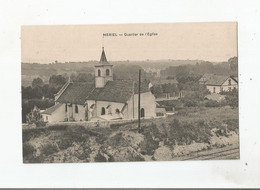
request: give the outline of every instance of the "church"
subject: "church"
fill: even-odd
[[[43,120],[50,123],[72,121],[98,121],[126,119],[138,119],[138,84],[131,80],[113,80],[113,65],[108,62],[105,54],[104,47],[102,47],[102,54],[99,63],[95,65],[94,73],[95,77],[94,81],[92,83],[86,82],[73,82],[70,78],[55,96],[55,105],[45,110],[42,114]],[[152,118],[156,116],[156,104],[154,95],[151,92],[148,83],[142,82],[140,87],[141,105],[140,114],[142,118]]]

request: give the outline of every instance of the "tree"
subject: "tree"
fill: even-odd
[[[238,68],[238,58],[237,57],[233,57],[229,59],[228,62],[230,66],[230,68],[231,70],[235,70],[235,72]]]
[[[42,87],[44,84],[43,80],[42,79],[38,77],[38,78],[33,79],[32,84],[32,88],[38,87]]]
[[[61,75],[52,75],[49,80],[49,85],[52,87],[56,88],[60,88],[65,84],[67,80],[66,77],[65,77]]]
[[[44,122],[40,113],[40,109],[35,106],[34,107],[31,111],[31,112],[27,114],[26,119],[26,121],[30,124],[35,124],[36,126],[37,127],[44,126]]]
[[[151,92],[156,95],[159,95],[163,93],[163,89],[162,89],[161,85],[155,85],[151,87]]]

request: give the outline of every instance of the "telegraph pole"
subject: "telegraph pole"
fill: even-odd
[[[140,116],[141,112],[140,114],[141,107],[140,109],[141,105],[141,98],[140,94],[141,80],[141,71],[139,68],[139,78],[138,93],[138,132],[141,133],[140,117],[141,115]]]

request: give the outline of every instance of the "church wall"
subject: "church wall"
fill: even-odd
[[[75,120],[76,121],[85,121],[85,107],[82,105],[77,105],[78,107],[78,113],[75,112],[75,110],[76,104],[73,104],[72,107],[73,113],[73,117]]]
[[[141,108],[144,108],[145,114],[145,118],[149,118],[157,116],[156,115],[155,109],[156,109],[155,99],[154,95],[150,92],[145,92],[147,93],[141,93]],[[138,118],[138,94],[135,94],[134,97],[134,105],[133,102],[133,95],[128,102],[128,119]]]
[[[66,116],[65,108],[65,104],[64,104],[57,109],[50,115],[46,114],[42,114],[42,116],[45,122],[53,123],[54,122],[63,122],[65,120]]]
[[[91,120],[92,117],[96,117],[96,108],[95,110],[96,106],[94,106],[92,109],[91,107],[94,103],[94,105],[97,103],[93,100],[88,100],[86,101],[87,105],[87,109],[88,113],[87,112],[88,116],[88,121]]]
[[[105,114],[108,114],[110,111],[110,109],[112,114],[116,113],[116,109],[119,109],[121,112],[122,107],[123,109],[124,103],[109,102],[105,101],[98,101],[96,102],[97,116],[100,116],[101,114],[101,110],[103,106],[105,109]],[[108,105],[112,106],[110,107],[112,108],[107,108]]]

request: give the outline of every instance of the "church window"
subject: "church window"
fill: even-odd
[[[98,69],[98,76],[101,76],[101,71],[102,70]]]
[[[144,108],[141,108],[141,117],[145,117],[145,112]]]
[[[217,92],[216,91],[216,88],[214,86],[213,88],[213,93]]]
[[[79,106],[75,105],[75,113],[78,113],[78,107]]]
[[[231,85],[231,79],[228,79],[228,85]]]
[[[106,76],[109,76],[110,74],[110,73],[109,69],[106,69]]]
[[[118,108],[114,111],[118,114],[120,113],[120,110]]]
[[[67,104],[65,104],[65,112],[67,112]]]
[[[105,115],[105,108],[103,106],[101,109],[101,115]]]

